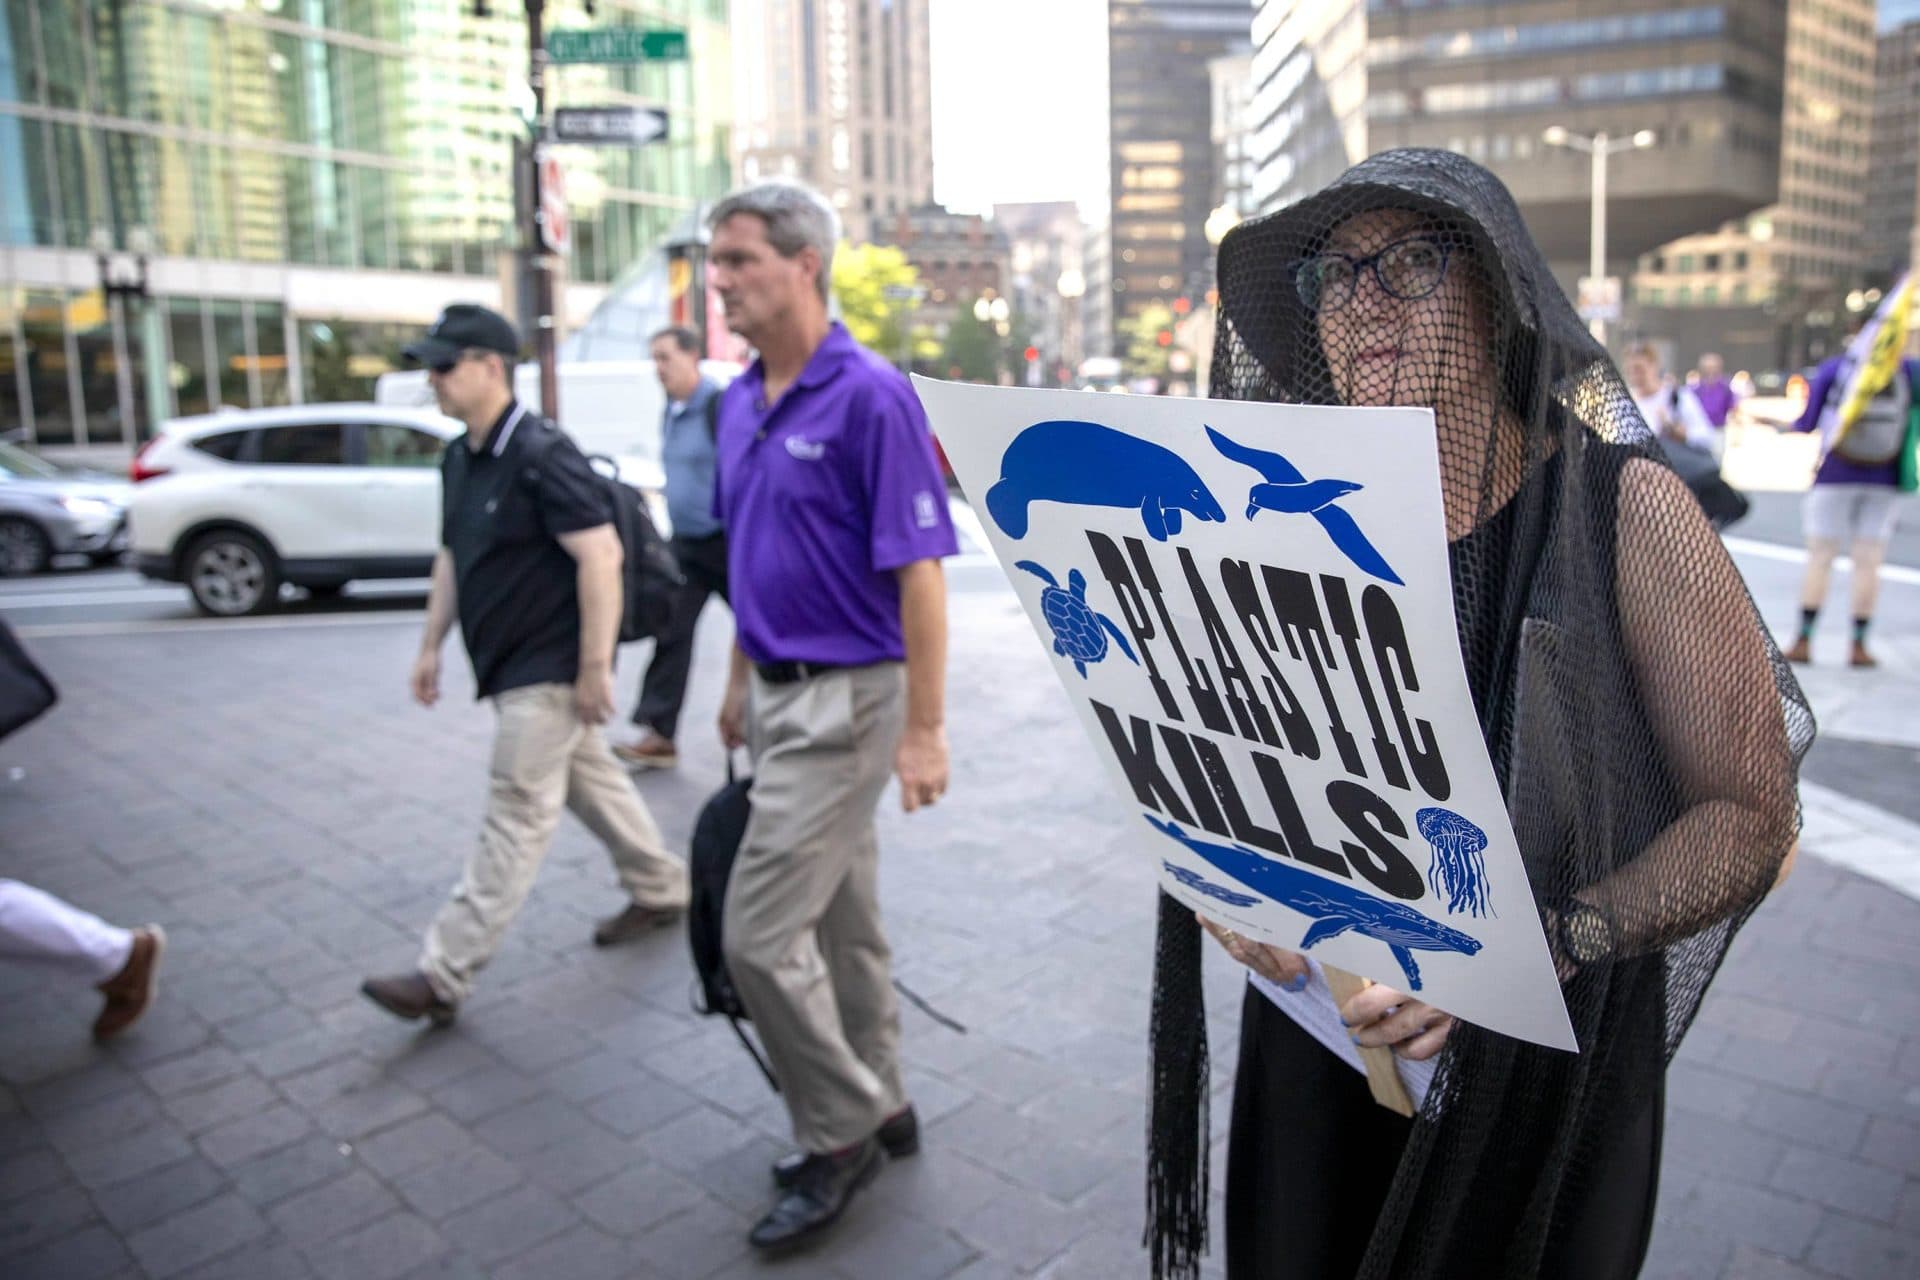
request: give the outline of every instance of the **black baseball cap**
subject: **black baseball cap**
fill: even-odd
[[[402,351],[405,356],[429,367],[453,363],[463,350],[476,349],[498,352],[510,358],[518,356],[521,340],[514,326],[499,313],[477,304],[458,303],[447,306],[423,337],[407,345]]]

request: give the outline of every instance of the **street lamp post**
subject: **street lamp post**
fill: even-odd
[[[116,369],[116,386],[124,443],[135,444],[138,436],[134,389],[127,371],[131,368],[129,329],[138,318],[145,384],[142,390],[150,426],[155,426],[170,415],[164,339],[160,333],[159,314],[150,297],[150,261],[155,247],[153,237],[144,225],[128,229],[124,251],[117,246],[112,233],[104,226],[95,227],[89,238],[109,316]]]
[[[898,327],[902,373],[911,373],[911,313],[926,295],[928,290],[916,285],[890,284],[882,287],[882,294],[889,302],[903,304]]]
[[[1607,195],[1607,160],[1615,152],[1651,147],[1658,139],[1653,130],[1641,130],[1626,138],[1613,138],[1603,130],[1590,137],[1573,133],[1561,126],[1555,125],[1546,129],[1542,136],[1547,145],[1566,147],[1589,155],[1591,162],[1591,219],[1589,277],[1600,283],[1606,279]],[[1590,333],[1604,346],[1606,339],[1606,319],[1596,314],[1589,322]],[[1605,287],[1597,282],[1595,288]]]
[[[1005,362],[1005,340],[1010,332],[1011,306],[1005,297],[997,296],[990,298],[984,295],[975,301],[973,309],[976,320],[983,324],[990,324],[996,336],[995,351],[995,381],[999,383]]]

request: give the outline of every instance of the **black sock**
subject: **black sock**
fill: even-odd
[[[1856,645],[1864,646],[1866,638],[1872,619],[1868,617],[1855,617],[1853,621],[1853,640]]]
[[[1818,608],[1803,608],[1801,612],[1801,621],[1799,637],[1810,641],[1814,633],[1819,612]]]

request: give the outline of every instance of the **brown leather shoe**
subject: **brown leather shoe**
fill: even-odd
[[[361,988],[362,994],[396,1017],[410,1021],[426,1017],[437,1027],[449,1026],[457,1017],[457,1006],[440,998],[424,974],[413,972],[404,974],[370,978],[364,981]]]
[[[97,987],[105,997],[105,1003],[92,1028],[93,1037],[98,1041],[104,1041],[124,1031],[143,1015],[157,990],[157,969],[167,941],[164,931],[157,923],[133,930],[133,941],[129,959],[118,974]]]
[[[639,769],[668,769],[676,767],[678,763],[677,750],[673,741],[652,730],[648,730],[637,744],[615,744],[612,749],[614,755],[629,766]]]
[[[684,914],[684,908],[658,908],[630,902],[621,912],[597,923],[593,936],[594,945],[604,947],[613,946],[633,940],[676,921]]]
[[[1782,655],[1791,663],[1806,665],[1811,663],[1810,643],[1806,636],[1800,636]]]
[[[1850,666],[1863,669],[1869,669],[1878,667],[1878,660],[1871,655],[1864,645],[1856,642],[1852,647],[1850,657]]]

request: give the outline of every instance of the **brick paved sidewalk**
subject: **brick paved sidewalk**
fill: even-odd
[[[684,942],[678,932],[610,953],[587,945],[592,919],[617,905],[610,866],[582,830],[566,825],[528,906],[454,1031],[428,1034],[391,1022],[355,994],[363,973],[405,966],[474,835],[491,721],[457,689],[430,715],[405,704],[403,685],[418,620],[50,640],[33,644],[67,696],[51,719],[0,746],[0,873],[28,879],[119,921],[164,920],[173,939],[160,1004],[135,1032],[103,1051],[86,1040],[92,1000],[16,967],[0,968],[0,1273],[10,1277],[539,1277],[1089,1277],[1139,1276],[1146,998],[1153,899],[1149,868],[1118,852],[1086,751],[1010,594],[972,591],[954,596],[953,794],[930,815],[884,817],[884,900],[902,979],[970,1028],[959,1036],[906,1009],[909,1083],[929,1129],[923,1155],[893,1166],[824,1248],[773,1268],[748,1256],[743,1233],[768,1200],[767,1166],[786,1140],[784,1113],[725,1028],[690,1015]],[[1673,1073],[1661,1222],[1649,1277],[1911,1276],[1920,1265],[1920,903],[1811,857],[1747,932]],[[641,785],[676,842],[722,769],[703,723],[714,702],[725,618],[708,618],[679,772]],[[1231,1064],[1239,978],[1216,958],[1209,974],[1216,1063]]]

